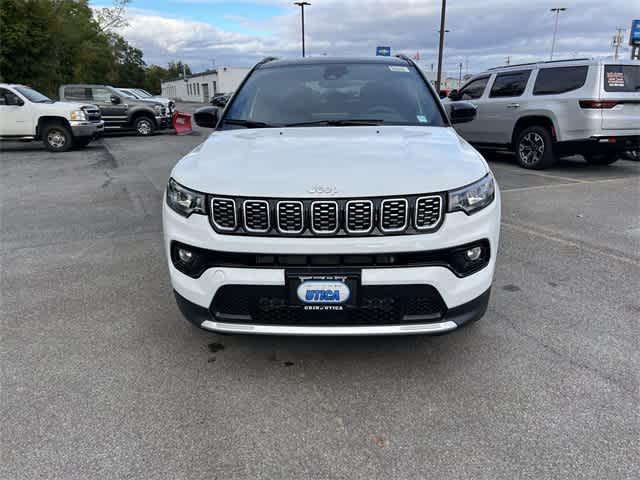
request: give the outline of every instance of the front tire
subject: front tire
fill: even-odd
[[[66,126],[58,124],[53,124],[45,126],[42,137],[43,143],[46,149],[52,152],[67,152],[73,145],[73,138],[70,131]]]
[[[618,160],[618,157],[614,154],[584,154],[583,156],[588,163],[592,165],[608,165],[612,164]]]
[[[136,132],[139,136],[150,136],[154,134],[155,128],[155,124],[153,120],[145,116],[141,116],[136,119],[134,123],[134,127]]]
[[[555,162],[555,156],[552,136],[549,130],[542,126],[531,126],[523,129],[518,135],[515,144],[516,158],[519,165],[524,168],[537,170],[551,167]]]

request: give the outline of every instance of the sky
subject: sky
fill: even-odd
[[[559,17],[555,58],[609,56],[613,54],[612,39],[618,26],[627,29],[621,56],[629,59],[628,35],[632,19],[640,17],[640,4],[635,0],[519,0],[448,0],[447,11],[444,68],[452,76],[457,76],[461,62],[463,73],[473,73],[509,62],[516,63],[549,59],[555,16],[549,9],[558,6],[568,8]],[[290,0],[131,0],[127,13],[128,25],[119,31],[131,44],[143,50],[146,63],[165,65],[171,60],[183,60],[196,72],[217,66],[249,66],[265,56],[298,57],[301,53],[300,9]],[[427,69],[436,64],[441,0],[308,0],[313,4],[305,9],[306,47],[308,55],[335,55],[339,56],[374,55],[376,46],[390,46],[393,54],[420,55],[420,64]],[[91,0],[92,7],[109,6],[111,0]]]

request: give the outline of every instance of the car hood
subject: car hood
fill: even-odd
[[[52,103],[37,103],[39,116],[43,114],[43,113],[62,114],[67,118],[71,111],[78,110],[82,108],[99,109],[94,105],[89,103],[85,103],[65,101],[57,101]]]
[[[381,196],[435,192],[449,190],[469,184],[483,177],[489,170],[485,160],[450,127],[377,126],[352,126],[348,127],[305,127],[291,128],[241,129],[214,132],[208,139],[182,159],[174,168],[171,176],[182,185],[201,192],[225,195],[275,197],[298,197],[333,196],[340,197]]]

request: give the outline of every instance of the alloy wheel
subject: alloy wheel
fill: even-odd
[[[519,155],[522,163],[529,165],[535,165],[543,158],[545,151],[545,145],[544,138],[539,134],[535,132],[529,132],[521,139],[518,150]]]
[[[150,135],[152,131],[152,127],[150,122],[147,120],[140,120],[137,125],[137,130],[139,134],[144,135]]]

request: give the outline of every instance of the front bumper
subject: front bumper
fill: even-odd
[[[163,116],[157,116],[155,117],[156,123],[158,129],[162,129],[169,128],[171,125],[171,117],[166,115],[161,115]]]
[[[90,137],[95,138],[102,135],[104,132],[104,121],[101,120],[97,122],[81,121],[70,121],[69,123],[74,137]]]
[[[314,238],[269,237],[255,237],[216,234],[204,215],[194,215],[184,218],[163,204],[163,224],[170,277],[178,305],[186,318],[198,326],[211,331],[262,334],[319,335],[378,335],[442,333],[453,330],[482,316],[486,310],[494,274],[500,227],[500,193],[496,187],[496,199],[491,205],[471,216],[459,212],[447,214],[439,231],[427,234],[368,237]],[[234,266],[211,266],[196,278],[184,274],[175,267],[171,259],[171,246],[173,242],[213,251],[276,255],[312,255],[385,254],[432,251],[456,247],[480,241],[487,240],[491,254],[487,266],[463,278],[442,265],[371,267],[358,268],[361,287],[383,287],[391,289],[420,285],[433,287],[444,305],[443,314],[432,320],[393,323],[377,322],[373,324],[342,324],[333,321],[326,325],[321,322],[310,324],[274,320],[267,324],[244,320],[234,322],[232,317],[219,318],[212,314],[214,298],[220,289],[227,286],[270,286],[282,289],[287,285],[288,267],[251,268]]]

